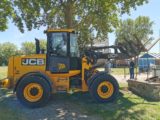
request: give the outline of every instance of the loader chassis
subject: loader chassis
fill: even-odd
[[[50,97],[51,93],[62,92],[66,92],[71,93],[80,91],[85,92],[89,91],[93,97],[99,102],[109,102],[115,100],[118,94],[119,89],[118,84],[114,77],[104,72],[97,72],[93,67],[93,57],[89,57],[85,55],[81,56],[78,49],[77,39],[76,35],[73,30],[67,29],[69,30],[56,30],[50,29],[46,31],[47,37],[47,54],[39,54],[39,53],[32,55],[28,55],[16,56],[9,58],[8,71],[8,77],[0,84],[8,87],[13,88],[17,95],[17,97],[22,104],[28,107],[39,107],[46,104]]]

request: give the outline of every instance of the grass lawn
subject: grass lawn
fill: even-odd
[[[117,75],[123,75],[124,73],[124,68],[111,68],[111,73]],[[7,75],[7,71],[8,67],[0,67],[0,79],[5,78]],[[125,68],[126,75],[130,74],[129,73],[129,69],[127,68]],[[102,69],[100,68],[99,70],[103,70],[103,67]],[[136,74],[136,70],[135,68],[135,72]]]
[[[49,120],[55,117],[53,114],[57,110],[52,106],[55,104],[60,107],[63,107],[65,104],[67,109],[79,111],[79,113],[85,112],[87,116],[96,116],[99,118],[106,120],[160,120],[160,102],[149,102],[140,97],[137,96],[133,94],[127,90],[127,85],[125,84],[121,84],[120,82],[120,94],[117,100],[112,103],[100,104],[96,103],[90,96],[89,93],[78,93],[70,95],[68,94],[55,94],[53,99],[51,99],[51,101],[47,106],[47,107],[42,108],[41,112],[46,112],[47,116],[51,116],[45,119]],[[10,90],[4,89],[0,89],[0,120],[26,120],[28,117],[28,115],[32,115],[34,113],[35,117],[37,115],[36,112],[39,109],[30,110],[32,109],[25,109],[23,106],[23,110],[24,108],[26,112],[22,111],[22,107],[19,106],[13,102],[11,101],[14,101],[14,97],[7,97],[3,98],[3,96],[8,95],[10,94]],[[2,67],[4,68],[0,68],[0,73],[2,73],[1,78],[5,77],[6,73],[3,71],[7,71],[6,67]],[[41,119],[44,117],[42,114]]]
[[[104,104],[98,104],[94,102],[88,93],[79,93],[71,95],[63,94],[58,94],[54,95],[54,99],[46,106],[52,107],[52,105],[57,103],[61,105],[64,104],[68,106],[72,106],[72,108],[76,109],[76,111],[84,112],[89,116],[95,116],[102,119],[103,120],[160,120],[160,102],[149,102],[131,93],[124,90],[121,90],[121,92],[116,102]],[[11,107],[8,104],[7,99],[6,101],[4,100],[5,101],[0,101],[0,119],[5,120],[26,120],[27,116],[23,113],[19,107]],[[43,112],[47,111],[49,111],[44,108]],[[52,116],[53,119],[56,116]],[[30,111],[30,109],[27,110]],[[33,110],[36,111],[36,109]]]
[[[0,67],[0,80],[6,77],[7,77],[7,68],[9,67]]]
[[[123,75],[125,73],[127,75],[129,75],[129,68],[111,68],[111,73],[117,75]],[[138,74],[138,68],[137,71],[135,67],[134,72],[136,73],[137,72]]]
[[[9,98],[10,94],[12,93],[11,90],[5,89],[0,89],[0,120],[26,120],[25,117],[23,118],[20,113],[21,113],[21,111],[15,108],[14,110],[12,107],[7,103],[9,103],[8,100],[12,98]]]
[[[111,68],[111,74],[118,75],[124,75],[124,73],[127,75],[129,75],[129,68],[124,68],[126,69],[122,68]],[[105,69],[103,68],[99,68],[96,70],[102,71]],[[134,72],[137,73],[138,73],[138,68],[136,69],[135,67]]]

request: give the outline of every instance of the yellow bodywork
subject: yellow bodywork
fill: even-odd
[[[45,31],[46,32],[74,32],[74,29],[51,29],[51,28]]]
[[[61,91],[65,91],[70,92],[73,90],[70,86],[70,78],[77,75],[81,76],[81,84],[82,82],[81,88],[74,88],[74,91],[88,91],[88,87],[86,83],[85,77],[85,70],[88,70],[92,68],[92,66],[89,62],[88,64],[86,57],[83,57],[81,62],[82,66],[81,70],[71,70],[67,73],[61,73],[57,74],[51,73],[52,72],[46,70],[46,54],[35,54],[31,55],[26,55],[18,56],[14,56],[9,59],[8,69],[8,73],[7,78],[2,81],[0,81],[0,85],[1,87],[16,88],[17,83],[19,83],[19,79],[20,81],[22,77],[29,73],[38,72],[39,72],[47,76],[51,81],[51,83],[53,90],[52,92]],[[75,31],[72,29],[48,29],[44,32],[49,33],[60,32],[64,32],[71,33]],[[59,70],[62,70],[66,68],[65,64],[61,63],[57,63],[59,64],[57,65]],[[30,88],[26,89],[26,91]]]
[[[85,69],[88,70],[92,67],[91,65],[87,63],[87,61],[85,57],[82,59],[82,69],[80,70],[71,70],[67,73],[54,74],[49,71],[46,71],[46,62],[44,63],[43,65],[38,65],[40,66],[34,65],[22,65],[22,59],[28,58],[31,59],[44,59],[46,61],[46,57],[46,54],[36,54],[32,55],[27,55],[12,57],[9,59],[8,70],[8,76],[6,80],[5,81],[5,86],[10,88],[14,88],[19,79],[24,75],[31,72],[39,72],[43,73],[49,77],[52,80],[54,91],[51,92],[61,91],[65,91],[69,92],[71,91],[69,83],[70,77],[81,74],[82,78],[82,88],[80,89],[74,89],[74,91],[88,91],[88,88],[85,81],[84,77]],[[64,68],[64,65],[62,64],[58,66],[61,68]]]
[[[14,56],[9,59],[8,66],[8,71],[7,78],[0,80],[0,87],[12,88],[16,94],[19,101],[25,106],[33,108],[37,107],[42,106],[48,102],[51,93],[62,92],[72,93],[81,91],[85,93],[89,89],[92,96],[99,102],[105,102],[110,101],[109,98],[113,99],[114,95],[118,95],[118,89],[113,88],[119,86],[115,79],[108,75],[103,72],[98,72],[95,68],[99,66],[96,65],[96,61],[99,57],[99,54],[96,54],[92,49],[87,51],[82,51],[79,53],[77,41],[77,37],[76,32],[72,29],[48,29],[44,32],[47,34],[47,52],[48,53],[44,54],[44,49],[40,49],[40,44],[38,39],[36,39],[36,54],[30,55]],[[109,80],[106,79],[111,79],[111,83]],[[56,34],[60,32],[62,34]]]
[[[10,80],[7,78],[5,78],[1,80],[0,83],[0,87],[6,88],[10,88]]]

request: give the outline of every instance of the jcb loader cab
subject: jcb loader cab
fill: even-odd
[[[46,54],[40,51],[38,46],[36,50],[36,54],[30,55],[14,56],[9,59],[8,70],[8,74],[7,79],[2,80],[0,83],[2,87],[6,87],[13,88],[16,94],[19,101],[24,105],[28,107],[39,107],[45,105],[48,101],[52,93],[63,92],[71,93],[76,92],[85,92],[89,91],[93,98],[98,102],[110,102],[114,100],[117,96],[119,91],[119,87],[117,82],[115,78],[105,72],[99,72],[93,67],[95,55],[90,55],[84,54],[80,56],[80,53],[77,41],[77,34],[71,29],[65,29],[59,30],[49,29],[45,31],[47,38],[47,49]]]

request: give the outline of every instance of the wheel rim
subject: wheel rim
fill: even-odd
[[[106,99],[112,96],[113,92],[114,92],[114,88],[112,83],[108,81],[104,81],[102,82],[98,85],[97,92],[100,97],[104,99]]]
[[[25,99],[31,102],[36,102],[41,99],[41,98],[43,94],[43,89],[41,85],[37,83],[31,83],[26,86],[25,87],[23,92],[24,94]]]

